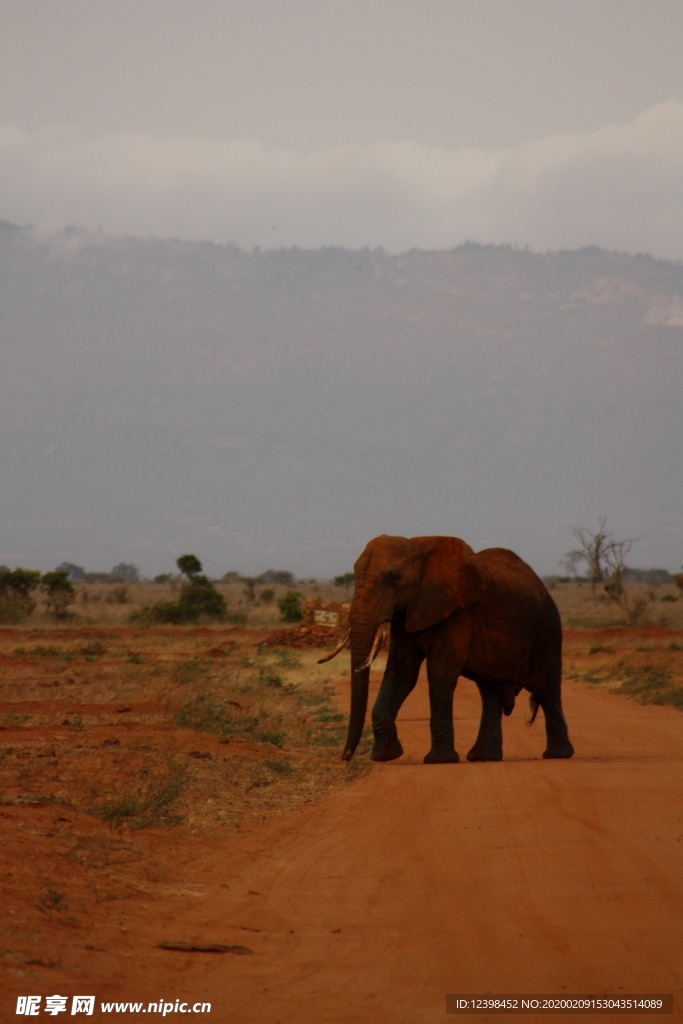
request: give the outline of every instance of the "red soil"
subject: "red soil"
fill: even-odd
[[[683,716],[673,709],[639,705],[574,680],[565,685],[565,709],[577,755],[570,761],[544,762],[542,722],[528,728],[524,700],[504,725],[505,759],[502,763],[426,767],[420,762],[428,746],[427,686],[422,680],[403,708],[399,725],[405,756],[291,814],[244,832],[212,836],[187,829],[153,829],[136,833],[133,847],[124,832],[102,834],[102,823],[40,801],[40,786],[0,808],[1,849],[6,895],[3,912],[1,1020],[15,1020],[17,995],[94,994],[99,1000],[211,1002],[213,1011],[199,1019],[221,1022],[411,1023],[445,1021],[445,994],[674,994],[674,1020],[683,1018]],[[77,871],[89,882],[88,898],[59,913],[47,903],[36,911],[36,879],[45,879],[58,890],[62,871]],[[456,694],[456,744],[463,756],[476,734],[479,702],[474,685],[462,680]],[[248,947],[246,954],[160,949],[168,942]],[[569,638],[567,658],[576,662],[579,648],[610,642],[611,632]],[[658,643],[662,631],[638,632],[629,644]],[[339,679],[340,704],[347,709],[348,680]],[[71,844],[71,858],[55,857]],[[151,1019],[127,1013],[121,1019]],[[76,825],[80,847],[73,849]]]

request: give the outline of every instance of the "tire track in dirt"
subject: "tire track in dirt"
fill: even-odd
[[[580,684],[566,686],[565,704],[577,755],[570,762],[545,762],[542,725],[527,728],[523,706],[505,724],[505,758],[503,763],[426,767],[420,761],[428,746],[427,689],[423,679],[405,705],[399,729],[407,753],[399,762],[377,766],[370,776],[242,840],[240,847],[207,867],[207,898],[169,908],[166,931],[185,940],[246,942],[255,955],[226,959],[155,952],[146,958],[144,971],[127,975],[126,992],[161,991],[171,975],[179,993],[199,993],[213,1002],[215,1019],[288,1024],[295,1021],[423,1024],[445,1020],[445,993],[673,993],[678,1014],[683,1010],[683,742],[683,718],[673,710],[635,705]],[[476,734],[479,699],[474,687],[463,680],[456,694],[456,745],[463,756]]]

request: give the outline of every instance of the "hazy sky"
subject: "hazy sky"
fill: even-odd
[[[676,0],[186,0],[0,0],[0,218],[52,228],[73,224],[119,233],[201,238],[250,246],[384,245],[388,250],[454,246],[467,239],[543,249],[595,245],[683,260],[683,2]]]

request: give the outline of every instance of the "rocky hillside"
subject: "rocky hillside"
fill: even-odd
[[[552,572],[571,542],[567,526],[606,514],[616,533],[641,538],[633,553],[637,564],[677,569],[683,560],[681,447],[683,442],[683,265],[591,249],[547,254],[469,244],[452,251],[387,255],[381,250],[243,251],[231,246],[116,238],[70,230],[46,237],[5,223],[0,230],[1,345],[0,424],[2,430],[0,562],[48,567],[67,559],[94,568],[131,560],[147,573],[164,571],[185,550],[197,551],[210,572],[284,567],[306,576],[347,571],[366,540],[377,532],[461,534],[477,547],[499,543],[514,547],[545,572]]]

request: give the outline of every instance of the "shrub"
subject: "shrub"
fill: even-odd
[[[190,583],[184,586],[177,603],[181,611],[182,621],[195,621],[202,617],[220,620],[225,619],[227,610],[224,598],[204,575],[193,576]]]
[[[302,601],[302,595],[296,591],[288,591],[283,597],[278,600],[278,605],[282,619],[286,622],[300,622],[303,616]]]
[[[67,571],[58,569],[47,573],[42,577],[41,586],[46,592],[48,610],[58,618],[66,617],[69,604],[75,600],[75,592]]]
[[[194,623],[203,618],[224,621],[228,618],[228,611],[223,597],[205,576],[194,576],[183,586],[179,599],[174,602],[159,602],[133,616],[133,621],[138,621],[168,624]]]
[[[41,575],[39,571],[20,569],[11,570],[3,567],[0,571],[0,621],[11,623],[17,622],[29,616],[35,607],[35,601],[32,597],[32,593],[40,583]]]

